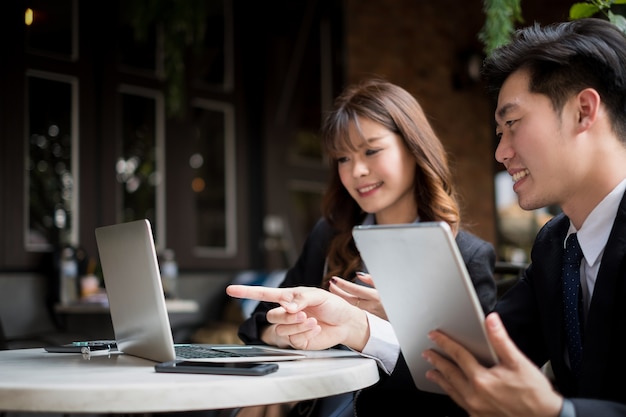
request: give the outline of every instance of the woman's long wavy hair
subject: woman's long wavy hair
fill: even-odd
[[[445,221],[457,233],[460,223],[460,211],[451,171],[448,164],[448,157],[442,144],[434,132],[417,100],[403,88],[381,79],[370,79],[349,87],[335,100],[334,107],[326,116],[322,126],[322,147],[330,162],[331,170],[329,184],[322,201],[322,213],[335,232],[328,250],[326,271],[321,287],[326,288],[331,277],[337,276],[353,280],[357,271],[361,270],[362,262],[352,237],[352,227],[362,223],[366,215],[341,182],[337,167],[337,157],[343,153],[355,150],[349,134],[351,125],[359,131],[359,118],[368,119],[384,126],[389,130],[399,135],[415,158],[416,164],[414,183],[414,196],[420,221]]]

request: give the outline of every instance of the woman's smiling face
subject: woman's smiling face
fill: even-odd
[[[417,208],[414,196],[414,184],[416,164],[415,159],[406,146],[402,138],[382,125],[365,118],[358,118],[359,130],[353,123],[350,129],[350,136],[354,150],[339,154],[337,160],[337,168],[342,184],[359,205],[363,211],[375,214],[377,224],[412,223],[417,217]]]

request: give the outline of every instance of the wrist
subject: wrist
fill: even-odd
[[[363,350],[369,339],[370,335],[369,321],[366,311],[359,308],[355,307],[353,316],[349,323],[350,323],[350,330],[348,338],[344,344],[349,347],[359,352]]]

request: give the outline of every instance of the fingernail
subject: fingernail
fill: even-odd
[[[336,279],[335,277],[331,277],[330,280],[331,283],[336,284]]]
[[[366,273],[362,271],[358,271],[357,270],[356,275],[361,276],[367,275],[366,274]]]

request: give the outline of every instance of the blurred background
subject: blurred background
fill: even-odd
[[[319,150],[318,131],[322,115],[343,87],[368,75],[379,75],[406,88],[418,98],[451,155],[463,203],[466,227],[498,246],[501,260],[521,259],[542,218],[532,213],[516,213],[507,180],[495,180],[501,168],[494,160],[493,106],[477,76],[484,49],[477,35],[485,21],[482,1],[368,0],[279,0],[262,2],[238,0],[141,1],[25,0],[6,2],[0,17],[5,33],[0,78],[0,199],[0,271],[48,269],[52,255],[66,245],[83,249],[89,258],[96,255],[94,227],[141,218],[150,218],[159,250],[172,249],[181,271],[284,268],[291,264],[319,213],[319,202],[328,170]],[[572,1],[523,0],[521,4],[525,23],[566,20]],[[498,204],[512,217],[521,217],[504,225],[498,215]]]
[[[485,48],[478,35],[485,24],[486,8],[505,8],[516,0],[389,0],[109,0],[13,0],[2,3],[0,50],[0,288],[0,316],[5,322],[16,306],[36,306],[45,299],[49,310],[59,302],[59,281],[68,260],[77,279],[86,275],[91,289],[101,278],[93,229],[99,226],[145,218],[151,221],[159,255],[179,281],[178,296],[199,299],[202,318],[215,313],[221,306],[208,310],[207,294],[223,297],[223,285],[253,270],[253,279],[286,269],[294,262],[307,235],[320,214],[319,206],[328,172],[318,141],[320,121],[336,95],[347,85],[370,75],[383,77],[415,94],[449,153],[462,201],[464,227],[495,245],[502,265],[525,265],[536,230],[555,213],[520,211],[508,176],[495,160],[494,105],[478,77]],[[521,25],[567,20],[572,1],[521,0]],[[38,315],[21,315],[23,321],[41,322]]]

